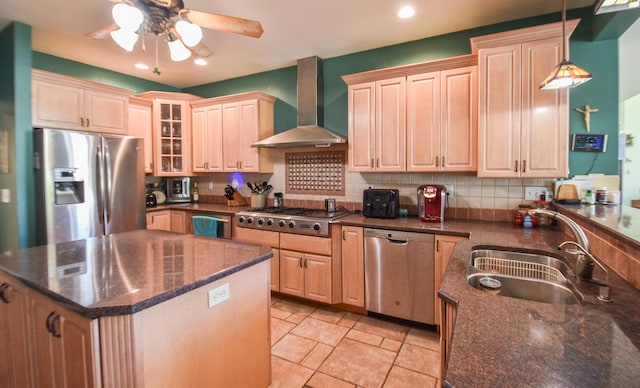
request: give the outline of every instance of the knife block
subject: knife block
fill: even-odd
[[[247,203],[246,199],[242,196],[241,196],[239,192],[235,191],[233,195],[233,199],[229,200],[227,200],[227,206],[232,207],[242,206],[247,205]]]

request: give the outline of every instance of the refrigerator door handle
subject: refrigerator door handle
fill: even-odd
[[[109,148],[109,146],[105,144],[104,147],[104,171],[105,177],[104,181],[105,189],[103,202],[104,202],[106,222],[108,224],[111,220],[111,208],[112,186],[112,182],[113,176],[111,168],[111,158]]]
[[[105,199],[104,192],[103,165],[102,146],[98,144],[96,155],[96,177],[99,179],[96,179],[96,189],[98,212],[98,218],[101,225],[105,223],[103,218]]]

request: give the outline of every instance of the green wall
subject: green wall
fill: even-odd
[[[10,190],[11,203],[0,203],[0,252],[32,246],[35,238],[33,231],[34,218],[33,205],[33,187],[31,158],[32,152],[31,101],[30,87],[31,83],[31,27],[20,23],[13,23],[0,32],[0,93],[0,129],[8,138],[8,173],[0,173],[0,188]]]

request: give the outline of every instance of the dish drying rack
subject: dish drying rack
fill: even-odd
[[[532,279],[537,279],[558,282],[565,282],[567,280],[560,270],[544,264],[514,260],[500,258],[486,257],[476,257],[474,260],[474,267],[484,272],[491,272],[509,276]]]

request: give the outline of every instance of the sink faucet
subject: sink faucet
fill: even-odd
[[[565,245],[572,244],[576,249],[566,251],[577,256],[576,263],[574,270],[575,274],[580,278],[588,280],[592,279],[594,264],[596,264],[605,272],[605,284],[599,284],[599,294],[598,299],[604,302],[611,302],[608,277],[609,277],[608,271],[603,264],[592,255],[589,250],[589,241],[583,229],[574,221],[570,218],[564,215],[554,211],[545,209],[532,209],[527,212],[530,216],[542,215],[547,215],[564,223],[570,230],[574,237],[575,241],[566,241],[557,246],[561,251]]]

